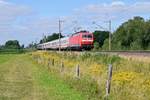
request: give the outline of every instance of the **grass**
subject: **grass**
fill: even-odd
[[[112,79],[111,92],[109,98],[111,100],[150,100],[150,95],[149,97],[150,91],[150,65],[149,61],[139,61],[135,59],[131,58],[127,59],[121,58],[117,56],[113,56],[100,54],[97,53],[93,54],[88,53],[80,54],[82,55],[77,54],[50,52],[34,52],[32,55],[34,60],[43,65],[48,66],[48,63],[50,63],[54,60],[55,63],[54,66],[50,66],[50,71],[51,71],[62,79],[72,88],[86,95],[89,100],[95,100],[104,99],[107,75],[108,68],[108,64],[112,64],[113,66],[113,74]],[[75,78],[74,79],[75,74],[75,70],[78,63],[80,66],[80,81]],[[62,61],[64,64],[64,68],[62,73],[60,73],[60,69],[61,63]],[[150,58],[146,59],[150,61]]]
[[[27,52],[23,49],[0,49],[0,54],[19,54]]]
[[[12,56],[16,56],[14,55],[9,54],[5,55],[0,55],[0,64],[5,62],[12,58]]]
[[[0,100],[87,100],[86,96],[85,96],[80,92],[77,91],[73,89],[68,85],[62,80],[61,80],[54,74],[49,73],[47,69],[44,66],[36,64],[36,63],[31,60],[33,59],[28,56],[30,55],[24,54],[17,54],[15,55],[7,54],[5,55],[0,55]]]

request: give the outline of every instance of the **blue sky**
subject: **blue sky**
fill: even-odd
[[[150,1],[148,0],[0,0],[0,44],[4,44],[7,40],[12,40],[16,39],[20,41],[21,43],[26,45],[32,42],[33,41],[37,41],[42,38],[43,34],[48,35],[53,33],[54,32],[58,32],[58,21],[59,19],[63,20],[62,28],[62,32],[65,36],[66,35],[73,33],[76,29],[86,29],[92,32],[93,31],[101,28],[96,25],[96,24],[100,25],[106,29],[106,31],[108,27],[108,23],[104,23],[107,22],[105,21],[112,20],[112,31],[115,31],[118,26],[125,21],[126,21],[134,16],[141,16],[145,18],[146,19],[150,18]],[[93,22],[97,22],[94,25]]]

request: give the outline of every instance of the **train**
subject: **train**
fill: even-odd
[[[82,32],[78,32],[73,34],[69,37],[66,37],[52,41],[36,45],[38,46],[36,47],[40,50],[50,50],[48,49],[53,50],[59,50],[57,49],[66,50],[90,50],[94,47],[93,42],[94,44],[94,37],[93,33],[91,33],[87,31],[80,31]]]

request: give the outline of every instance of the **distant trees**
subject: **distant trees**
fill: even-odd
[[[4,46],[2,45],[0,45],[0,50],[4,48]]]
[[[115,50],[145,50],[150,49],[150,20],[146,21],[141,17],[137,16],[138,17],[134,17],[134,18],[129,20],[121,25],[113,34],[112,39],[112,49]],[[106,40],[103,46],[103,49],[107,49],[108,47],[108,40]]]
[[[0,49],[2,49],[2,47],[4,46],[0,45]]]
[[[103,45],[105,40],[109,37],[109,32],[107,31],[96,31],[92,34],[94,34],[94,45],[95,49],[103,48],[102,47]]]
[[[32,43],[34,42],[30,43],[27,47],[29,49],[36,49],[37,47],[37,43]]]
[[[1,53],[4,54],[8,54],[6,53],[11,54],[22,53],[26,52],[24,50],[24,45],[19,46],[21,45],[20,44],[18,40],[8,40],[5,44],[0,46],[0,55]]]
[[[40,43],[43,43],[51,41],[58,39],[59,39],[59,33],[53,33],[53,34],[48,36],[44,36],[44,38],[40,40]],[[62,34],[60,36],[61,38],[64,37]]]
[[[9,49],[20,49],[21,47],[19,43],[19,41],[15,40],[10,40],[6,42],[4,48]]]

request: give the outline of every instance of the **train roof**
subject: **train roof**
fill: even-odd
[[[51,43],[59,41],[59,39],[57,39],[55,40],[44,43],[38,45],[41,45]],[[68,37],[63,37],[65,38],[61,38],[61,40],[65,40],[70,38]]]
[[[77,32],[71,35],[72,36],[83,33],[91,33],[88,31],[79,31],[81,32]]]

